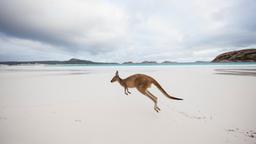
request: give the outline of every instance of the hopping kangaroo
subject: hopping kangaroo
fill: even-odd
[[[142,74],[137,74],[130,76],[125,79],[120,78],[118,72],[117,70],[116,73],[114,77],[112,78],[111,83],[117,81],[121,84],[120,85],[124,87],[124,92],[126,95],[131,94],[128,89],[128,88],[132,88],[136,87],[138,91],[142,93],[144,95],[150,98],[154,103],[154,110],[159,113],[160,109],[157,105],[157,97],[155,96],[146,89],[152,86],[150,85],[153,84],[166,96],[171,99],[178,100],[182,100],[184,99],[174,97],[169,95],[160,85],[156,80],[149,76]]]

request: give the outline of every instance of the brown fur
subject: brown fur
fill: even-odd
[[[128,89],[129,88],[135,88],[144,95],[150,98],[154,103],[154,110],[159,113],[160,109],[157,105],[157,97],[155,96],[147,90],[150,86],[151,88],[151,84],[154,84],[163,94],[169,98],[177,100],[182,100],[181,98],[177,98],[169,95],[160,85],[156,80],[151,77],[147,75],[141,74],[137,74],[130,76],[125,79],[120,78],[118,74],[118,71],[116,71],[116,73],[114,77],[112,78],[111,82],[119,81],[120,85],[124,87],[124,92],[126,95],[131,94]]]

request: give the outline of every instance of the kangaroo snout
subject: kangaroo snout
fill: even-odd
[[[116,79],[114,77],[110,82],[112,83],[116,81]]]

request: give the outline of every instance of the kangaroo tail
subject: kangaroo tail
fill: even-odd
[[[184,100],[181,98],[179,98],[171,96],[166,92],[156,80],[154,80],[153,83],[165,96],[171,99],[178,100]]]

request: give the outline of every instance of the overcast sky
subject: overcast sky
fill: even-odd
[[[217,55],[223,52],[240,49],[256,47],[256,0],[139,0],[51,0],[0,0],[0,61],[19,60],[66,60],[74,57],[77,58],[96,61],[111,62],[138,61],[151,60],[160,62],[165,60],[176,61],[188,61],[211,60]]]

